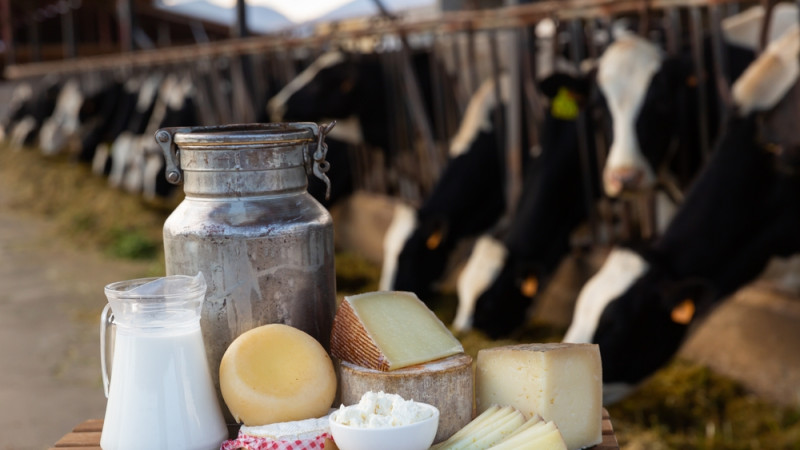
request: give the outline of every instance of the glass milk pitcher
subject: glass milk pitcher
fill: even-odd
[[[196,276],[175,276],[129,280],[110,284],[104,288],[108,301],[101,317],[101,361],[104,386],[108,400],[101,440],[102,449],[216,449],[227,437],[227,430],[211,379],[199,321],[207,286],[201,272]],[[109,376],[106,358],[108,324],[114,324],[116,329],[113,347],[113,373]]]

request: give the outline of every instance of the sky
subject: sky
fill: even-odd
[[[351,0],[246,0],[248,4],[266,6],[272,8],[285,16],[293,22],[300,23],[310,20],[329,12],[349,2]],[[236,4],[236,0],[208,0],[209,2],[226,7],[231,7]],[[164,4],[171,5],[181,3],[186,0],[164,0]]]

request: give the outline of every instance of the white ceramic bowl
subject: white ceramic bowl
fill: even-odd
[[[362,428],[343,425],[334,421],[335,417],[339,412],[338,410],[329,416],[330,429],[336,446],[341,450],[427,450],[433,443],[438,427],[440,413],[436,407],[423,403],[419,404],[432,410],[432,416],[422,421],[403,426],[379,428]]]

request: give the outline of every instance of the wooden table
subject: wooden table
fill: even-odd
[[[73,450],[96,450],[100,449],[100,440],[103,423],[102,419],[92,419],[86,421],[75,427],[72,431],[61,438],[50,450],[67,448]],[[604,408],[602,426],[603,442],[596,446],[592,447],[593,450],[619,450],[619,446],[607,411]]]

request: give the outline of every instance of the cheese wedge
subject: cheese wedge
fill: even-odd
[[[476,363],[476,403],[479,413],[495,404],[514,406],[529,418],[537,414],[545,420],[555,422],[570,450],[575,450],[602,442],[602,370],[598,345],[591,344],[559,344],[525,344],[479,350]]]
[[[490,447],[490,450],[566,450],[567,448],[563,438],[556,425],[552,422],[548,422],[540,421],[535,425],[518,432],[494,446]]]
[[[493,405],[445,441],[433,446],[430,450],[454,450],[465,449],[476,450],[485,449],[511,435],[514,431],[525,423],[524,415],[514,408],[509,406],[501,407]]]
[[[332,361],[320,343],[303,331],[283,324],[269,324],[252,329],[242,334],[233,341],[224,354],[220,366],[220,385],[223,398],[234,418],[248,426],[254,426],[308,419],[322,416],[328,412],[336,395],[337,381]]]
[[[335,316],[331,338],[331,354],[343,360],[367,368],[385,371],[389,371],[435,360],[464,352],[463,347],[436,315],[414,294],[409,292],[380,291],[345,297]]]
[[[366,392],[388,392],[398,394],[404,398],[426,403],[436,406],[440,412],[439,424],[434,442],[439,442],[449,437],[472,420],[473,415],[474,380],[472,358],[463,353],[438,360],[387,372],[366,368],[344,361],[338,361],[337,368],[339,376],[339,393],[342,404],[349,405],[357,403]]]

